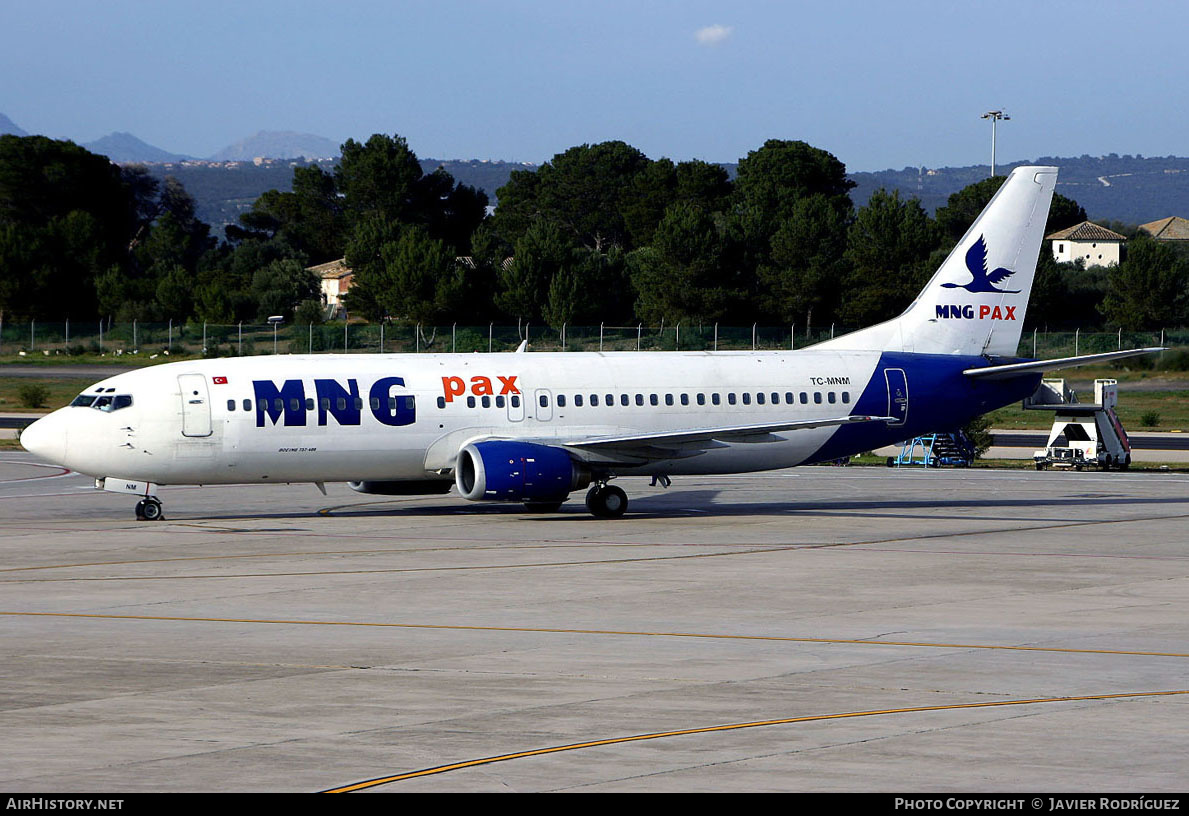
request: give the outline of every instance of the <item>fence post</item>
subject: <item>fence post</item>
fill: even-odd
[[[207,351],[207,324],[204,320],[203,327],[202,354],[205,358]]]
[[[566,350],[566,322],[563,322],[560,333],[561,344],[561,348],[563,352]]]
[[[602,321],[600,324],[599,349],[600,353],[603,351],[604,335],[604,325]]]
[[[138,350],[138,322],[134,317],[133,326],[133,350],[136,351]]]
[[[641,349],[642,324],[638,324],[637,350],[638,351],[642,350]]]
[[[102,317],[99,323],[99,345],[100,353],[103,354],[103,322]]]
[[[380,338],[379,353],[384,354],[384,322],[385,321],[381,320],[380,327]]]
[[[171,352],[172,348],[172,318],[169,321],[167,350]]]
[[[33,351],[35,348],[35,320],[31,320],[30,339],[30,351]]]
[[[421,334],[420,329],[420,322],[415,327],[415,348],[417,354],[420,350],[420,338]]]
[[[680,322],[676,326],[676,331],[675,350],[679,352],[680,344]]]
[[[752,343],[752,351],[756,350],[756,330],[757,324],[753,322]]]
[[[308,332],[308,353],[312,353],[312,323],[309,323]]]
[[[833,339],[835,335],[835,325],[833,322],[831,325],[830,336],[830,338]]]
[[[494,324],[493,321],[489,323],[489,353],[492,353],[493,349],[493,326]]]
[[[1075,330],[1075,345],[1074,356],[1078,356],[1079,347],[1080,331],[1080,327]]]
[[[344,353],[347,353],[348,347],[348,322],[344,319]]]
[[[451,352],[456,354],[456,330],[457,324],[456,322],[452,324],[452,347]]]
[[[1118,350],[1122,350],[1122,330],[1121,325],[1118,330]]]
[[[69,319],[67,318],[65,322],[65,346],[68,353],[69,350]]]
[[[1037,358],[1037,330],[1034,326],[1033,349],[1033,358]]]
[[[795,322],[790,325],[790,350],[795,350]]]
[[[717,321],[714,325],[714,335],[713,350],[717,352],[718,336],[718,324]]]
[[[243,353],[242,348],[242,321],[240,321],[238,325],[238,353],[241,357]]]

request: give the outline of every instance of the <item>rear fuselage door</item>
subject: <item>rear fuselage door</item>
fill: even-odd
[[[884,370],[888,393],[888,407],[887,416],[895,417],[896,421],[887,423],[890,427],[904,425],[907,419],[909,400],[905,371],[898,368],[888,368]]]
[[[212,435],[212,421],[206,377],[201,374],[184,374],[178,376],[182,411],[182,434],[187,437],[206,437]]]

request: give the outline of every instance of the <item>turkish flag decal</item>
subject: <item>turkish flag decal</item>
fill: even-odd
[[[213,384],[228,384],[228,379],[224,376],[216,376],[212,378]]]

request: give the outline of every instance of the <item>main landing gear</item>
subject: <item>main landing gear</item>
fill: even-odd
[[[153,496],[149,496],[137,503],[135,510],[137,520],[143,520],[152,521],[163,520],[163,509],[160,500]]]
[[[628,501],[626,494],[623,490],[615,486],[603,482],[595,485],[588,491],[585,501],[588,509],[594,516],[602,518],[617,518],[622,516],[627,509]]]

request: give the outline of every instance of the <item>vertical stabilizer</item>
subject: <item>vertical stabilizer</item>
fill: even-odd
[[[1014,356],[1018,346],[1057,175],[1056,167],[1024,166],[1013,171],[914,302],[903,314],[893,320],[820,344],[821,347],[971,355]]]

